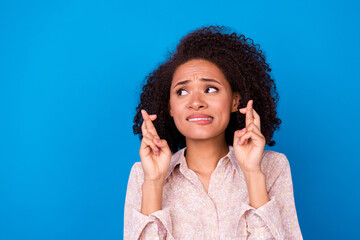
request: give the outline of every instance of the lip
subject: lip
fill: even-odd
[[[202,125],[210,124],[213,120],[213,117],[209,115],[203,114],[193,114],[189,116],[185,119],[190,122],[195,123]]]
[[[193,118],[214,118],[212,116],[204,114],[194,114],[190,115],[186,118],[187,120]]]

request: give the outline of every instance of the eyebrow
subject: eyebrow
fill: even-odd
[[[220,82],[214,79],[205,78],[201,78],[200,80],[206,82],[214,82],[220,84],[218,85],[222,85]],[[181,81],[176,84],[173,88],[174,88],[179,85],[184,85],[189,82],[191,81],[189,80],[183,80],[185,81]]]

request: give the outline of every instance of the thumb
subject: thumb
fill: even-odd
[[[234,135],[233,144],[238,144],[240,140],[240,137],[246,133],[246,128],[243,128],[243,129],[235,131]]]

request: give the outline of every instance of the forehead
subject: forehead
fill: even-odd
[[[228,83],[225,77],[222,72],[218,67],[217,65],[213,63],[206,60],[200,59],[192,59],[179,66],[178,66],[173,75],[172,84],[173,87],[177,82],[187,80],[195,80],[199,78],[210,78],[215,79],[224,84]]]

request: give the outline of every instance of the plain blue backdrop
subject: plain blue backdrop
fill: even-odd
[[[260,45],[271,67],[280,97],[278,112],[282,122],[280,130],[275,133],[276,146],[267,149],[285,153],[291,165],[296,206],[300,225],[304,239],[360,239],[358,223],[360,195],[359,190],[359,106],[360,101],[359,48],[359,5],[357,1],[240,1],[149,1],[19,1],[1,0],[0,5],[0,240],[37,239],[122,239],[124,203],[128,178],[132,165],[140,160],[138,154],[140,141],[132,132],[132,123],[142,83],[146,75],[156,68],[184,35],[198,27],[211,24],[226,25],[252,39]]]

